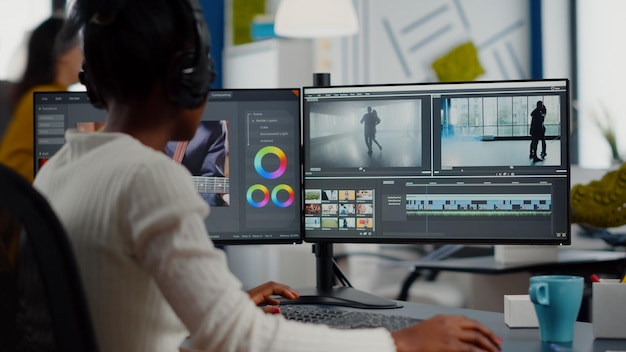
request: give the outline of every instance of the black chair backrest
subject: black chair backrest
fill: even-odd
[[[63,227],[45,198],[34,189],[31,184],[16,173],[0,164],[0,234],[4,243],[19,242],[18,258],[11,263],[11,248],[5,250],[4,269],[1,276],[0,291],[4,297],[0,313],[7,313],[1,319],[0,328],[6,328],[4,337],[5,341],[0,341],[3,351],[81,351],[86,352],[97,351],[97,344],[81,280],[72,249]],[[9,342],[14,348],[6,348],[5,342]],[[13,338],[9,337],[11,333],[15,334]]]

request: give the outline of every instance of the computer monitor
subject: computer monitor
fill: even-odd
[[[570,186],[569,145],[568,141],[570,108],[569,83],[566,79],[541,80],[316,87],[303,87],[303,134],[304,240],[322,245],[339,242],[364,243],[545,244],[564,245],[570,244],[569,190]],[[531,124],[540,128],[530,137]],[[540,100],[545,108],[536,109]]]
[[[210,238],[218,245],[302,243],[302,221],[300,141],[300,89],[232,89],[211,91],[196,135],[187,143],[169,142],[164,152],[188,168],[194,176],[194,183],[198,191],[212,208],[206,223]],[[64,144],[64,134],[67,129],[73,128],[86,132],[95,132],[104,127],[107,112],[95,108],[91,105],[85,92],[35,92],[34,96],[35,142],[35,172]]]

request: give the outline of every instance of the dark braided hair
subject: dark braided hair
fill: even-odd
[[[85,66],[91,84],[96,87],[100,96],[105,99],[113,98],[119,101],[138,100],[146,98],[156,84],[164,80],[173,55],[184,48],[192,46],[194,42],[192,22],[180,0],[76,0],[71,12],[69,24],[64,32],[70,35],[82,29],[84,46]]]

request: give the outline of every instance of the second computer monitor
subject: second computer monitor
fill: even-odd
[[[211,207],[211,212],[206,222],[210,237],[216,244],[300,243],[302,232],[301,213],[300,110],[300,89],[236,89],[232,90],[216,90],[211,92],[198,129],[193,139],[186,142],[168,142],[164,152],[189,169],[193,176],[194,184],[199,193]],[[73,128],[86,133],[100,131],[106,123],[106,111],[95,109],[89,102],[86,92],[43,92],[34,94],[35,142],[35,171],[65,143],[64,134],[67,129]]]
[[[570,244],[569,207],[569,81],[551,80],[321,87],[303,87],[303,148],[305,241],[314,242],[476,243],[495,244]]]

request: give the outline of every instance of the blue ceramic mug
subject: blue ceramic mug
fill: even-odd
[[[571,342],[573,339],[574,327],[580,308],[583,296],[584,282],[583,277],[578,276],[556,275],[546,275],[542,276],[534,276],[530,278],[529,294],[530,298],[534,305],[539,324],[541,341],[548,342]]]

